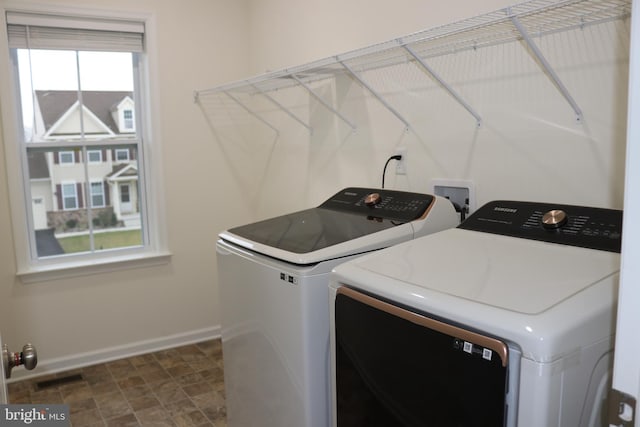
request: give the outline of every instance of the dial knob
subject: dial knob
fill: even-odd
[[[365,197],[364,202],[367,206],[374,206],[378,204],[382,201],[382,196],[378,193],[370,193]]]
[[[568,217],[565,211],[557,209],[551,210],[545,213],[542,218],[542,224],[544,228],[549,229],[557,229],[563,226],[568,221]]]

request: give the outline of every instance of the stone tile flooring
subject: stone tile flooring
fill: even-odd
[[[200,343],[114,361],[45,377],[40,377],[9,384],[9,403],[53,404],[62,403],[69,404],[72,427],[88,426],[203,426],[226,427],[226,414],[223,375],[222,348],[220,339]],[[68,379],[48,386],[46,380]]]

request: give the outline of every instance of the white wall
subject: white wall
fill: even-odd
[[[4,342],[17,352],[25,342],[32,341],[38,348],[41,367],[34,372],[71,363],[83,363],[99,357],[120,355],[130,351],[183,339],[217,334],[220,321],[215,279],[214,246],[217,233],[231,216],[242,219],[244,212],[230,212],[223,206],[236,204],[236,199],[242,198],[233,182],[227,182],[228,166],[211,137],[205,118],[193,100],[194,89],[224,82],[246,73],[248,68],[247,7],[243,0],[189,0],[185,2],[150,0],[132,2],[124,0],[62,0],[64,5],[100,10],[131,11],[153,14],[155,39],[151,41],[151,90],[160,125],[153,135],[160,141],[164,187],[169,248],[173,255],[169,265],[23,285],[17,277],[9,203],[6,166],[3,145],[0,139],[0,326]],[[55,0],[42,0],[46,6],[60,4]],[[15,369],[14,377],[18,378],[26,371]]]
[[[408,147],[408,175],[387,174],[388,187],[427,192],[432,178],[469,179],[475,181],[479,204],[495,198],[542,200],[622,208],[627,69],[628,27],[625,23],[554,36],[539,43],[584,110],[585,123],[577,124],[570,108],[518,43],[437,60],[433,64],[483,116],[483,128],[476,129],[474,120],[430,81],[417,73],[369,76],[382,87],[415,128],[405,133],[402,124],[349,79],[317,88],[359,124],[355,134],[302,91],[277,94],[314,125],[313,134],[281,112],[268,113],[281,130],[278,135],[251,117],[201,108],[192,103],[192,91],[329,56],[490,11],[513,3],[507,0],[461,0],[337,1],[312,2],[297,0],[190,0],[186,2],[143,0],[133,3],[122,0],[75,0],[75,4],[107,9],[144,10],[154,13],[157,21],[157,69],[153,71],[154,91],[160,115],[165,194],[170,247],[174,255],[168,266],[26,285],[16,279],[4,154],[0,150],[0,323],[5,341],[16,349],[29,339],[38,345],[42,360],[71,358],[75,353],[102,352],[169,336],[215,330],[219,322],[215,262],[215,234],[224,228],[319,203],[345,185],[379,186],[383,163],[398,145]]]
[[[409,120],[414,130],[405,133],[403,124],[351,79],[314,86],[359,126],[355,133],[302,90],[283,90],[275,96],[314,126],[313,134],[284,114],[272,108],[264,116],[281,131],[277,134],[251,117],[235,118],[246,127],[236,134],[225,123],[219,124],[217,138],[227,130],[230,139],[217,141],[228,153],[230,162],[260,171],[260,179],[244,184],[256,219],[319,203],[340,188],[352,185],[379,186],[384,162],[399,147],[407,147],[408,174],[402,177],[387,173],[387,186],[415,191],[431,191],[430,182],[436,178],[472,180],[475,184],[478,205],[493,199],[506,198],[622,208],[626,116],[629,22],[618,22],[535,39],[538,45],[584,112],[584,121],[577,124],[574,112],[520,42],[431,59],[430,64],[482,115],[483,125],[477,130],[474,119],[423,73],[405,68],[363,75]],[[508,1],[425,1],[321,2],[309,7],[307,2],[291,0],[263,0],[251,2],[251,49],[254,74],[290,67],[495,10],[513,3]],[[254,155],[248,159],[238,142],[254,147]],[[252,125],[253,133],[245,130]]]
[[[347,1],[331,0],[313,3],[308,0],[250,0],[251,57],[253,74],[282,69],[374,44],[493,11],[517,2],[516,0],[455,0],[444,2],[433,0],[400,0],[391,2],[383,0],[351,0]]]

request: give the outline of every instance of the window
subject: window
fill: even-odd
[[[98,163],[102,162],[102,151],[100,150],[88,150],[87,153],[88,162],[91,163]]]
[[[133,114],[132,110],[127,109],[123,111],[124,121],[124,125],[125,129],[130,130],[134,128]]]
[[[74,164],[75,162],[74,152],[72,151],[63,151],[58,153],[59,163],[63,165],[68,164]]]
[[[129,155],[129,150],[127,149],[116,149],[115,152],[115,160],[119,162],[129,161],[130,160]]]
[[[75,181],[71,183],[64,183],[60,184],[62,201],[63,201],[62,206],[63,210],[74,210],[78,208],[78,195]]]
[[[116,263],[125,255],[138,254],[137,259],[167,258],[165,254],[160,254],[161,246],[153,237],[161,237],[160,230],[150,221],[158,215],[150,209],[149,178],[145,157],[144,124],[152,123],[144,107],[145,70],[144,23],[135,20],[74,15],[70,8],[68,16],[47,13],[35,10],[6,11],[10,71],[18,120],[15,125],[5,127],[5,144],[14,155],[10,179],[19,184],[11,196],[13,217],[24,218],[18,227],[25,237],[15,239],[19,271],[36,274],[41,271],[55,271],[95,264],[96,258]],[[127,128],[127,133],[121,131],[114,106],[125,105],[123,118]],[[119,194],[122,184],[130,185],[131,203],[121,203]],[[56,251],[40,252],[42,238],[55,239]],[[4,120],[14,121],[11,115],[2,110]],[[37,205],[31,202],[37,198],[45,202]],[[52,232],[36,233],[46,227]]]
[[[90,186],[91,194],[91,199],[92,207],[104,207],[105,205],[104,188],[103,181],[97,182],[91,182],[91,188]]]

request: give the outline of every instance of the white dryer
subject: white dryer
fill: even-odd
[[[530,202],[498,201],[485,205],[458,227],[379,251],[338,266],[331,275],[330,292],[333,399],[333,424],[340,427],[373,426],[564,427],[602,425],[613,351],[622,223],[622,211]]]
[[[450,202],[445,199],[430,195],[397,191],[360,188],[345,188],[317,207],[238,227],[220,233],[217,245],[217,256],[222,316],[222,337],[228,426],[233,427],[327,427],[330,422],[329,351],[329,317],[328,284],[330,271],[342,262],[411,239],[458,225],[458,215]]]

